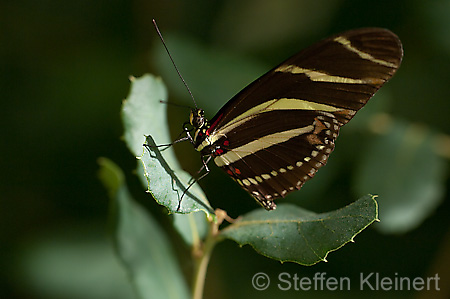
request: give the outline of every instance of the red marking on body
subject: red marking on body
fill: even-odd
[[[229,169],[226,170],[227,174],[230,174],[228,175],[233,176],[233,172]]]
[[[223,115],[222,113],[221,115],[219,115],[212,125],[207,129],[206,134],[208,136],[210,135],[211,131],[213,131],[217,125],[220,120],[222,119]]]
[[[241,174],[241,171],[239,169],[235,168],[235,173],[239,175]]]
[[[227,140],[226,139],[223,143],[224,146],[229,146],[229,141]]]
[[[223,154],[224,151],[221,149],[217,149],[216,152],[217,155],[219,155]]]

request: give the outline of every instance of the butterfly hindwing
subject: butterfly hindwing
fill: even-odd
[[[290,192],[300,189],[306,181],[313,177],[318,169],[327,163],[328,157],[334,148],[334,142],[338,134],[339,126],[333,123],[333,119],[337,124],[336,119],[324,115],[320,115],[311,120],[312,125],[307,126],[304,130],[298,129],[283,131],[255,139],[251,142],[236,148],[225,149],[225,153],[215,158],[215,163],[220,166],[259,202],[265,207],[270,209],[274,206],[273,199],[286,196]],[[289,131],[289,138],[282,135]],[[284,142],[280,142],[280,139],[288,139]],[[233,144],[233,137],[228,141]],[[298,136],[291,137],[294,133]]]

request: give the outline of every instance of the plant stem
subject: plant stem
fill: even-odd
[[[192,293],[192,299],[202,299],[203,295],[204,284],[205,282],[207,269],[212,252],[214,247],[217,242],[217,223],[211,223],[209,232],[205,240],[201,249],[197,250],[194,249],[193,253],[194,261],[195,259],[194,277]]]

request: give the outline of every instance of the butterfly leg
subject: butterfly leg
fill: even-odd
[[[190,133],[191,130],[184,125],[183,127],[183,131],[179,134],[176,140],[171,143],[167,144],[156,145],[157,148],[162,147],[161,151],[163,151],[167,149],[171,146],[177,143],[189,140],[192,144],[193,143],[193,139]],[[144,143],[143,146],[147,148],[152,147],[154,146],[149,145],[146,143]],[[184,134],[188,135],[184,137],[181,136]]]
[[[189,184],[187,188],[184,190],[179,202],[177,209],[178,212],[181,206],[181,202],[184,196],[193,185],[205,177],[210,173],[210,168],[209,170],[208,164],[212,158],[212,156],[208,156],[205,161],[204,157],[206,156],[202,156],[201,159],[203,165],[198,172],[198,174],[204,169],[205,169],[205,173],[204,173],[197,178],[192,177],[188,183]]]
[[[205,169],[205,173],[203,174],[197,179],[193,177],[192,177],[188,183],[191,184],[192,181],[197,182],[201,179],[205,177],[208,173],[209,175],[210,170],[208,166],[209,163],[212,158],[212,156],[208,156],[205,161],[204,156],[202,156],[201,159],[203,165],[202,166],[197,172],[197,176],[198,175]]]

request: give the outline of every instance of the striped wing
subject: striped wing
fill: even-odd
[[[403,53],[401,43],[397,36],[388,30],[376,28],[369,28],[349,31],[324,40],[300,52],[273,69],[245,88],[228,102],[211,121],[211,126],[207,132],[210,142],[221,147],[221,151],[215,154],[214,162],[222,168],[268,210],[276,208],[274,200],[300,188],[309,179],[313,177],[318,169],[326,164],[329,155],[334,148],[334,143],[340,127],[347,123],[367,102],[384,83],[391,78],[400,65]]]

